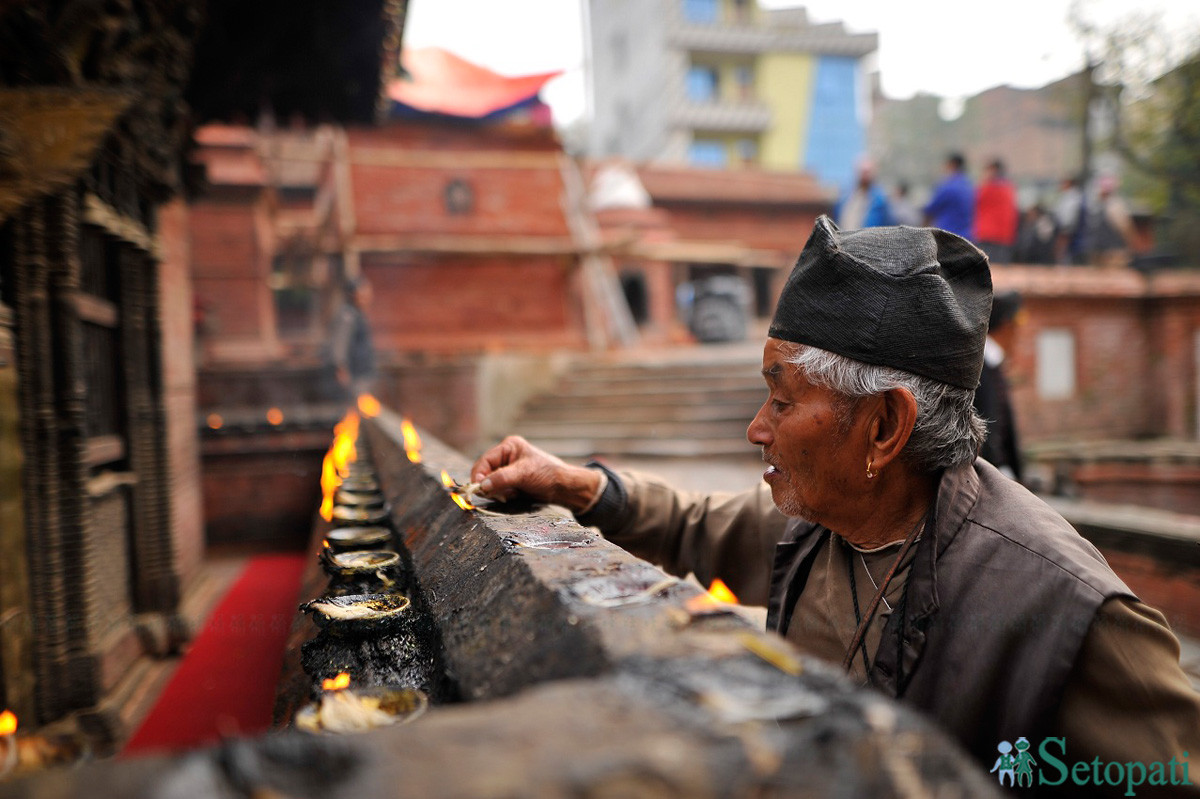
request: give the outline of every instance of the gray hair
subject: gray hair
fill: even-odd
[[[909,390],[917,403],[917,417],[904,456],[919,469],[932,472],[974,461],[987,434],[986,422],[974,411],[972,391],[892,368],[868,364],[811,346],[795,345],[794,349],[786,354],[785,361],[803,370],[809,380],[846,398],[842,421],[848,424],[850,408],[856,400],[898,388]]]

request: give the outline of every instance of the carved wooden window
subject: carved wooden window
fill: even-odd
[[[74,299],[75,309],[82,323],[83,369],[86,386],[85,417],[87,441],[87,461],[92,467],[124,459],[126,447],[121,375],[119,293],[121,246],[92,225],[82,225],[80,232],[80,290]]]

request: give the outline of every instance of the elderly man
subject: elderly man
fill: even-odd
[[[748,429],[749,440],[762,447],[766,485],[741,494],[693,495],[676,492],[659,481],[598,466],[573,467],[513,437],[484,454],[471,471],[486,493],[499,498],[522,492],[572,508],[581,523],[597,526],[608,538],[680,575],[693,572],[704,582],[720,576],[747,602],[768,605],[768,626],[810,654],[842,664],[851,677],[930,713],[985,764],[994,761],[999,743],[1062,737],[1049,750],[1065,767],[1079,760],[1166,763],[1200,750],[1200,705],[1178,663],[1178,645],[1160,614],[1140,603],[1093,547],[1045,504],[976,455],[986,429],[971,404],[980,374],[992,292],[986,257],[966,240],[942,230],[899,227],[843,232],[821,217],[785,286],[764,348],[763,371],[769,395]]]

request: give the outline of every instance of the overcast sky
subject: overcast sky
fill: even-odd
[[[885,95],[902,99],[921,91],[951,98],[967,96],[1000,84],[1024,87],[1039,86],[1071,73],[1082,65],[1082,48],[1066,22],[1072,0],[1002,0],[995,2],[961,0],[760,0],[760,5],[773,8],[805,5],[814,22],[843,21],[850,31],[879,33],[877,63]],[[553,108],[556,122],[563,125],[585,114],[581,0],[410,0],[404,41],[406,47],[439,46],[502,74],[517,75],[563,69],[567,73],[546,86],[542,96]],[[1192,0],[1077,0],[1094,20],[1111,21],[1134,9],[1161,12],[1175,30],[1200,26],[1200,4]]]

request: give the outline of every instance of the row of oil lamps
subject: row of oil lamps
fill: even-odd
[[[326,634],[348,638],[394,634],[409,623],[411,600],[403,593],[405,574],[400,554],[391,548],[394,533],[385,499],[359,433],[360,415],[351,411],[335,429],[335,437],[325,461],[322,477],[323,501],[320,515],[334,525],[326,534],[319,558],[331,581],[327,595],[300,606]],[[319,698],[300,710],[293,721],[297,727],[312,732],[350,732],[412,720],[428,706],[428,697],[416,688],[389,686],[353,686],[353,676],[345,671],[323,678]],[[686,624],[698,617],[730,613],[738,600],[718,579],[709,591],[687,601],[680,623]],[[479,488],[473,484],[459,485],[443,470],[441,479],[452,500],[463,510],[483,513],[468,500]],[[420,438],[407,418],[400,424],[406,458],[413,463],[422,462]],[[359,398],[358,409],[368,419],[379,413],[379,406]],[[644,591],[645,595],[625,599],[646,599],[667,586],[665,582]],[[349,583],[356,589],[352,592],[338,591]]]
[[[356,459],[339,470],[340,483],[334,493],[329,519],[335,525],[326,534],[320,554],[321,565],[331,579],[330,586],[350,584],[367,593],[329,594],[301,605],[301,611],[309,613],[324,633],[348,639],[394,633],[406,623],[411,601],[403,592],[404,567],[399,553],[391,548],[393,532],[386,502],[368,458],[363,458],[363,443],[354,440]],[[298,710],[293,722],[297,728],[314,733],[349,733],[410,721],[420,715],[428,705],[428,697],[417,688],[390,686],[354,686],[352,675],[344,671],[322,680],[319,698]]]

